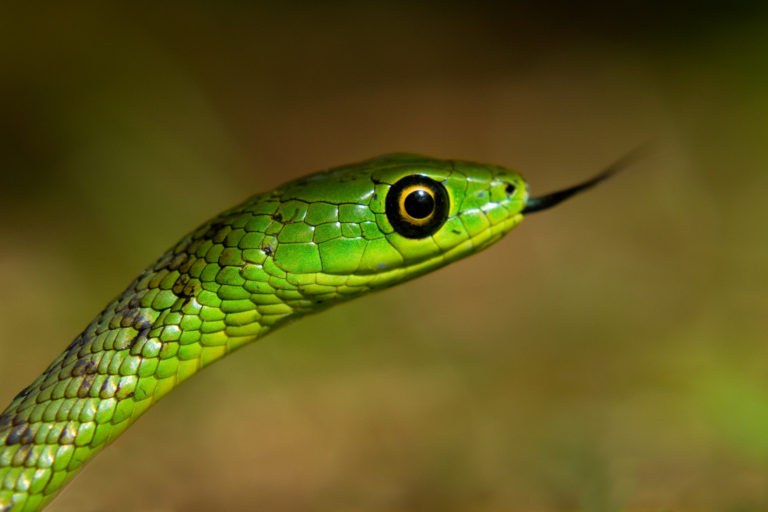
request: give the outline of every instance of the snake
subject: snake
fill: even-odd
[[[0,512],[41,511],[91,458],[113,441],[158,400],[205,367],[287,323],[330,306],[408,281],[489,247],[518,225],[525,215],[547,209],[609,177],[625,164],[621,159],[586,182],[538,197],[530,197],[526,180],[517,172],[503,167],[460,160],[444,160],[409,154],[391,154],[315,173],[258,194],[204,222],[172,246],[116,296],[31,384],[18,393],[0,416]]]

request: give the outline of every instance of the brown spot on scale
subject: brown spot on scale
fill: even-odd
[[[129,301],[128,300],[127,307],[130,309],[138,309],[141,305],[141,298],[137,295],[133,295]]]
[[[172,289],[173,293],[180,297],[181,297],[184,290],[186,286],[190,279],[190,276],[187,274],[181,274],[176,280],[173,285],[171,289]]]
[[[177,252],[173,259],[170,263],[168,267],[169,270],[174,270],[179,269],[180,266],[185,263],[188,258],[188,254],[184,252]]]
[[[77,398],[88,398],[89,394],[95,380],[96,374],[88,374],[83,378],[82,382],[77,391]]]
[[[19,447],[17,451],[14,454],[11,463],[13,466],[18,467],[25,465],[29,456],[35,453],[32,451],[33,445],[31,444],[27,444]]]
[[[184,261],[178,268],[179,272],[183,274],[184,274],[188,273],[191,268],[196,261],[196,258],[191,257],[187,257]]]
[[[103,383],[100,390],[99,397],[103,399],[114,397],[117,391],[117,386],[115,381],[113,378],[107,377]]]
[[[188,274],[182,274],[176,280],[172,288],[173,293],[179,298],[184,299],[183,305],[187,305],[188,299],[196,295],[200,290],[200,283],[194,279],[194,282]]]
[[[34,434],[31,429],[29,425],[28,425],[21,435],[19,441],[21,445],[27,445],[31,444],[34,440]]]
[[[14,426],[13,426],[9,432],[5,441],[5,445],[10,446],[18,444],[29,444],[27,443],[21,443],[22,437],[28,429],[28,425],[26,421],[19,424]]]
[[[205,232],[202,237],[205,238],[213,238],[221,229],[225,227],[224,223],[220,221],[212,223]]]
[[[130,339],[126,347],[125,348],[129,349],[132,355],[139,355],[143,349],[149,336],[149,333],[152,327],[151,323],[145,321],[135,327],[138,331],[136,335]]]
[[[96,362],[90,359],[78,359],[75,364],[72,370],[71,374],[73,377],[77,377],[82,376],[86,374],[92,374],[97,373],[98,365]]]
[[[69,344],[65,350],[69,352],[70,352],[74,349],[79,349],[79,348],[84,342],[84,335],[82,334],[80,335],[79,335]]]
[[[193,281],[188,283],[182,291],[180,296],[186,299],[188,299],[195,296],[199,293],[200,289],[200,283],[197,281]]]
[[[73,444],[77,433],[77,429],[74,423],[70,421],[63,429],[59,437],[58,442],[60,444],[68,445],[69,444]]]
[[[22,400],[28,396],[32,391],[32,386],[28,386],[23,389],[14,397],[13,401],[20,400]]]
[[[155,264],[153,268],[155,271],[159,271],[168,268],[174,256],[172,252],[166,252]]]

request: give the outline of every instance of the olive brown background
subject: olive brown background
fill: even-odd
[[[484,4],[241,2],[4,4],[0,11],[0,401],[4,404],[35,377],[144,266],[198,223],[247,196],[307,173],[393,151],[490,162],[521,170],[535,195],[574,184],[640,144],[651,143],[654,152],[624,174],[549,212],[534,215],[488,251],[403,286],[354,301],[291,325],[213,366],[173,392],[87,467],[50,507],[51,511],[225,510],[298,511],[747,511],[768,509],[768,240],[767,236],[768,26],[765,9],[733,3],[724,12],[705,2],[689,8],[661,3],[574,3],[554,1]]]

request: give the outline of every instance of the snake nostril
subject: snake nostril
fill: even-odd
[[[516,186],[515,185],[511,183],[507,183],[505,188],[505,192],[509,195],[513,195],[514,194],[516,190]]]

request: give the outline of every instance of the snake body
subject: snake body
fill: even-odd
[[[396,285],[488,247],[521,222],[528,199],[527,184],[518,173],[496,166],[400,154],[390,155],[310,175],[251,198],[209,220],[183,238],[133,280],[37,378],[14,398],[0,417],[0,512],[36,511],[44,507],[88,460],[123,432],[156,401],[204,367],[291,320],[379,289]]]

